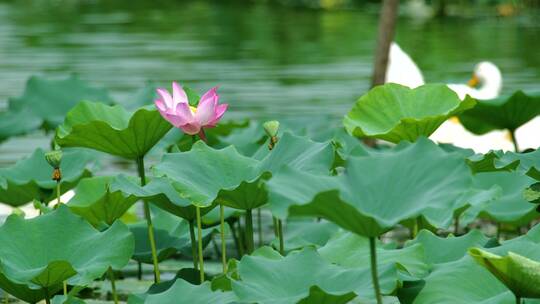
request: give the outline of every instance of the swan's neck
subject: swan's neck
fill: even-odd
[[[481,86],[477,89],[479,97],[480,95],[482,99],[492,99],[498,97],[501,91],[502,87],[502,79],[503,78],[498,75],[490,75],[486,77],[483,77]]]

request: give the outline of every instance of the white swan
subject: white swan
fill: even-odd
[[[430,138],[438,142],[452,143],[457,146],[474,149],[477,152],[486,152],[492,149],[512,150],[513,146],[508,137],[508,132],[497,130],[481,136],[475,135],[468,131],[456,120],[447,120]],[[491,99],[499,96],[502,86],[502,74],[495,64],[485,61],[479,63],[475,66],[472,79],[466,84],[448,84],[448,87],[456,92],[462,100],[467,94],[476,99]],[[424,84],[424,79],[420,70],[410,56],[401,49],[397,43],[393,42],[390,48],[386,77],[385,82],[392,82],[415,88]]]
[[[449,88],[456,92],[461,99],[464,99],[467,94],[476,99],[484,100],[498,97],[502,88],[502,75],[498,67],[494,64],[488,61],[484,61],[479,63],[475,66],[471,80],[466,84],[448,84]],[[389,82],[396,83],[415,88],[424,84],[424,79],[420,70],[416,64],[407,53],[403,51],[397,43],[392,42],[390,49],[385,82]]]

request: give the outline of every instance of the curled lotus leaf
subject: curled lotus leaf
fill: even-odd
[[[335,176],[308,173],[288,168],[280,170],[268,183],[271,207],[276,216],[283,217],[290,215],[323,217],[356,234],[371,237],[375,237],[389,230],[402,221],[422,216],[427,222],[436,227],[447,227],[451,221],[456,203],[462,194],[470,188],[472,181],[472,175],[460,153],[448,153],[427,139],[421,139],[415,143],[393,150],[364,157],[352,157],[347,160],[343,174]]]
[[[358,100],[350,111],[345,117],[343,123],[349,134],[358,137],[368,137],[377,138],[396,143],[403,140],[414,141],[420,137],[428,137],[447,119],[452,116],[474,107],[476,101],[467,96],[462,102],[457,95],[444,84],[429,84],[413,89],[397,84],[389,83],[372,89]]]
[[[62,147],[85,147],[133,160],[144,156],[172,127],[168,122],[161,117],[157,110],[146,108],[141,108],[132,113],[119,106],[111,106],[101,103],[83,101],[76,105],[72,110],[68,112],[62,125],[57,128],[56,141]]]
[[[16,215],[9,216],[3,226],[0,227],[0,241],[7,246],[0,246],[0,271],[6,279],[15,284],[27,286],[32,289],[51,290],[61,288],[63,281],[67,281],[70,285],[84,286],[103,275],[109,267],[120,269],[126,265],[133,252],[134,244],[133,237],[126,226],[118,221],[105,231],[101,232],[96,230],[82,218],[75,215],[66,206],[61,205],[56,210],[32,219],[24,219]]]

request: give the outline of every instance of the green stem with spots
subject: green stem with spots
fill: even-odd
[[[227,265],[226,250],[225,229],[225,221],[224,208],[225,208],[221,203],[220,205],[220,226],[221,246],[221,254],[222,260],[223,274],[227,273]]]
[[[250,254],[253,252],[254,248],[254,241],[253,224],[252,209],[248,209],[247,211],[246,209],[245,220],[245,233],[246,243],[247,253]]]
[[[509,130],[510,134],[510,138],[512,142],[516,153],[520,152],[519,151],[519,148],[516,137],[515,130]]]
[[[155,283],[160,283],[160,274],[155,240],[154,231],[150,210],[149,203],[145,201],[143,202],[144,214],[147,222],[148,234],[151,250],[152,258],[154,269],[154,279]],[[142,156],[137,159],[137,166],[139,175],[141,182],[141,186],[146,186],[146,181],[144,165],[144,160]]]
[[[373,285],[377,304],[382,304],[382,298],[379,284],[377,267],[376,246],[376,239],[375,237],[371,237],[369,238],[370,248],[370,252],[371,272]]]
[[[118,297],[116,289],[115,276],[113,269],[110,267],[109,266],[108,273],[109,271],[109,276],[111,283],[112,296],[113,298],[114,304],[118,304]]]
[[[199,269],[200,277],[200,283],[202,284],[204,281],[204,262],[203,258],[202,237],[202,229],[201,218],[200,207],[196,206],[197,230],[198,244]]]
[[[192,257],[194,268],[194,269],[198,270],[197,243],[195,233],[195,225],[193,220],[191,220],[190,222],[189,220],[190,236],[192,253]]]
[[[281,255],[284,255],[285,250],[284,249],[284,243],[282,221],[281,219],[277,219],[278,229],[279,247],[279,251]]]

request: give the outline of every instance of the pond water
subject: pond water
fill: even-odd
[[[107,88],[117,100],[124,100],[149,80],[165,86],[175,79],[201,91],[219,83],[223,100],[231,104],[230,117],[267,117],[328,115],[337,119],[343,116],[358,97],[368,89],[377,27],[377,9],[369,6],[348,10],[332,11],[296,9],[264,5],[243,5],[214,1],[191,1],[179,3],[172,1],[132,1],[120,3],[116,1],[0,1],[0,109],[6,107],[7,98],[21,94],[28,76],[37,74],[59,79],[73,72],[95,85]],[[421,21],[403,16],[399,19],[396,39],[420,66],[427,81],[462,83],[467,81],[476,62],[488,59],[500,66],[504,76],[504,93],[519,89],[534,89],[540,82],[540,14],[528,13],[519,17],[501,18],[484,15]],[[34,146],[46,144],[39,134],[26,140],[32,144],[22,144],[20,139],[4,143],[2,160],[15,159],[21,149],[31,151]]]

